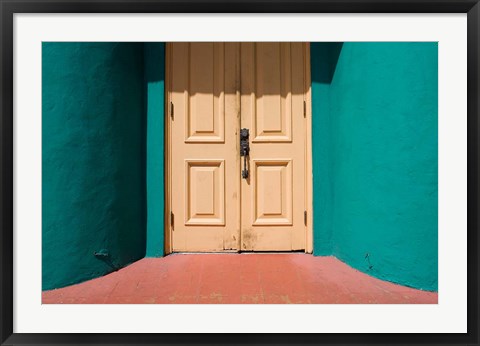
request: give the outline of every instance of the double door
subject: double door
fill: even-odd
[[[304,43],[244,43],[201,42],[197,43],[168,43],[167,48],[167,87],[169,146],[168,164],[169,174],[169,236],[171,250],[175,252],[272,251],[305,250],[307,243],[308,206],[307,143],[307,72],[306,63],[308,46]]]

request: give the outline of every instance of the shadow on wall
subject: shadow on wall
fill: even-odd
[[[146,257],[159,257],[164,255],[164,165],[164,103],[165,57],[165,43],[159,42],[149,42],[144,44],[144,70],[145,86],[144,93],[146,132],[145,150],[146,160],[146,205],[145,209],[146,231]]]
[[[329,42],[327,43],[313,43],[311,49],[315,50],[314,51],[315,57],[315,67],[312,63],[312,73],[311,77],[312,83],[331,84],[334,76],[341,51],[344,43],[342,42]]]

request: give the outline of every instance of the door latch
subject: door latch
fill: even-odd
[[[240,131],[240,155],[244,157],[244,168],[242,171],[242,178],[246,180],[249,176],[249,171],[247,163],[247,158],[249,155],[249,129],[243,127]]]

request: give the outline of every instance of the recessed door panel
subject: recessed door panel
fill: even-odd
[[[254,91],[255,107],[253,114],[254,120],[252,124],[254,136],[253,142],[291,142],[292,119],[291,98],[291,74],[290,43],[256,43],[253,48],[254,50],[254,72],[255,87]]]
[[[224,95],[224,43],[189,43],[187,49],[187,66],[188,70],[187,75],[188,80],[187,103],[186,142],[224,142],[224,122],[225,118]]]
[[[186,180],[185,184],[186,188],[185,204],[186,216],[185,225],[225,225],[224,213],[225,208],[224,171],[224,160],[186,160],[185,164],[186,170],[185,174]]]
[[[254,218],[253,225],[273,226],[276,225],[292,225],[292,207],[293,203],[292,198],[293,194],[292,175],[292,164],[291,160],[254,160],[253,168],[254,179],[252,179],[253,201]]]

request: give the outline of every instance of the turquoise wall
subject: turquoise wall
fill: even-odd
[[[312,137],[313,141],[312,152],[313,159],[312,164],[313,173],[314,225],[314,254],[319,255],[332,255],[333,203],[333,187],[335,182],[332,169],[333,157],[332,120],[330,110],[330,86],[333,75],[334,66],[343,43],[312,43],[311,52],[312,98],[312,112],[313,116],[312,127]]]
[[[438,116],[437,43],[313,43],[311,51],[312,66],[313,130],[314,228],[314,254],[319,255],[332,254],[353,267],[382,279],[426,290],[438,290],[438,183],[437,122]]]
[[[143,43],[43,43],[42,48],[42,280],[43,290],[60,287],[102,275],[141,258],[145,255],[146,242],[145,233],[145,138],[143,79]],[[95,257],[94,252],[108,253],[107,257]]]
[[[165,43],[145,43],[144,59],[145,63],[145,75],[146,119],[146,140],[147,148],[146,154],[147,204],[146,218],[147,224],[146,232],[147,234],[147,240],[146,257],[158,257],[164,255],[164,92],[165,58]]]

